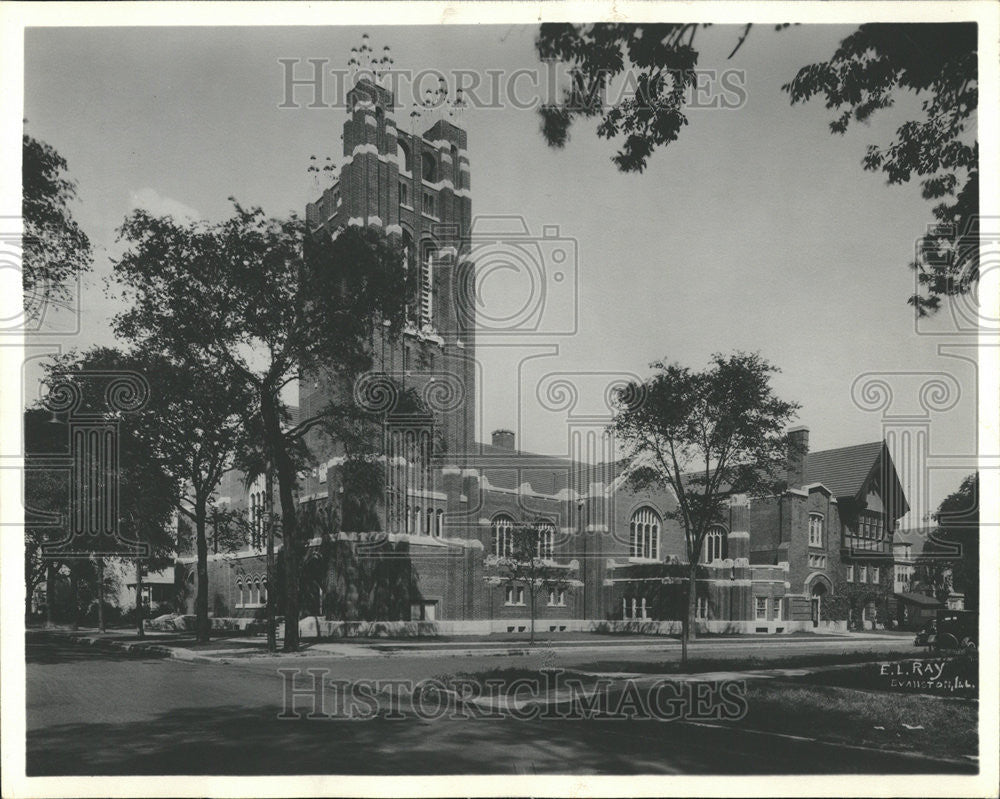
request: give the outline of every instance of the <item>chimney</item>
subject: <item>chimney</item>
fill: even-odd
[[[787,440],[788,444],[786,464],[786,481],[789,487],[802,487],[805,482],[805,463],[809,448],[809,428],[805,426],[797,426],[787,430]]]
[[[513,451],[515,450],[515,436],[514,432],[506,429],[498,429],[492,432],[492,442],[493,446],[502,449]]]

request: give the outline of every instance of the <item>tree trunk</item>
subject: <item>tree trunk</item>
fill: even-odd
[[[285,623],[283,651],[296,652],[299,645],[298,625],[299,609],[299,568],[296,535],[297,530],[294,492],[296,477],[294,466],[285,446],[278,416],[277,401],[266,386],[261,392],[261,408],[269,456],[268,460],[276,466],[277,470],[282,521],[282,543],[284,555],[285,577],[284,615]]]
[[[138,558],[136,560],[136,616],[137,634],[138,638],[144,638],[144,614],[143,591],[142,573],[143,569],[142,560]]]
[[[79,627],[79,579],[78,570],[75,564],[70,567],[71,593],[72,602],[71,609],[71,628],[76,631]]]
[[[55,614],[54,610],[56,589],[56,578],[57,570],[54,562],[50,560],[46,567],[46,627],[53,627],[55,622]]]
[[[104,559],[98,556],[97,564],[98,600],[98,618],[99,630],[102,634],[106,632],[106,627],[104,609]]]
[[[274,604],[274,594],[276,583],[274,537],[273,500],[273,481],[271,468],[269,463],[266,468],[265,478],[266,510],[267,515],[266,544],[266,574],[267,584],[266,607],[267,643],[267,652],[277,652]]]
[[[696,639],[695,625],[696,601],[697,558],[689,564],[689,574],[687,590],[687,600],[682,629],[682,649],[681,662],[682,668],[686,667],[688,662],[688,646],[690,641]]]
[[[210,637],[210,624],[208,614],[208,576],[207,559],[208,553],[206,528],[207,524],[206,499],[199,492],[196,496],[195,501],[196,550],[197,560],[197,590],[195,603],[196,625],[196,640],[200,643],[208,642]]]
[[[529,592],[530,596],[530,627],[529,646],[533,646],[535,639],[535,627],[536,605],[536,599],[534,590]]]

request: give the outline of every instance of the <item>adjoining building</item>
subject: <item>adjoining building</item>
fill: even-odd
[[[350,225],[375,226],[404,242],[410,267],[420,276],[419,301],[402,339],[374,342],[375,370],[351,385],[321,373],[301,376],[299,413],[306,419],[339,392],[351,391],[362,404],[381,397],[380,375],[417,391],[432,415],[389,419],[382,442],[383,481],[359,497],[345,477],[345,452],[315,431],[307,441],[318,465],[302,477],[297,497],[301,507],[327,510],[338,523],[330,536],[310,542],[305,560],[301,600],[315,630],[425,630],[452,634],[521,631],[530,624],[523,590],[486,579],[487,556],[504,554],[511,526],[530,521],[546,528],[539,555],[574,575],[573,587],[545,596],[536,622],[540,630],[623,629],[670,633],[679,629],[686,578],[684,532],[672,518],[677,499],[666,490],[634,491],[628,478],[634,463],[585,457],[585,443],[570,457],[555,457],[519,450],[514,431],[496,430],[489,443],[477,442],[475,266],[468,260],[471,217],[470,163],[465,130],[442,119],[419,135],[398,129],[392,93],[364,78],[349,92],[342,165],[337,179],[305,213],[311,234],[322,242]],[[908,506],[884,442],[809,453],[807,428],[792,429],[785,492],[767,498],[730,497],[728,517],[707,538],[697,585],[697,620],[701,631],[775,633],[846,626],[831,599],[852,581],[891,582],[893,530]],[[264,525],[275,502],[259,478],[247,485],[243,475],[231,473],[220,489],[220,503],[246,511],[253,533],[242,552],[210,554],[210,608],[214,616],[249,620],[262,617],[268,589],[264,564]],[[195,571],[191,557],[179,560],[189,611],[193,609]]]

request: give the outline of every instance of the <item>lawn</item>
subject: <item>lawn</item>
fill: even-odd
[[[924,752],[931,756],[959,758],[978,755],[978,703],[973,700],[948,699],[918,694],[902,694],[830,686],[798,684],[770,681],[754,681],[747,684],[748,713],[745,718],[731,724],[741,727],[817,738],[823,740],[877,748]]]
[[[918,693],[902,693],[876,689],[885,683],[870,675],[878,673],[875,663],[868,667],[813,674],[795,679],[748,679],[745,684],[747,713],[739,720],[712,722],[743,729],[814,738],[821,741],[880,749],[920,752],[932,757],[959,759],[978,756],[978,702],[974,699],[934,696]],[[482,686],[493,685],[482,694],[502,695],[518,681],[542,687],[544,696],[545,675],[535,668],[497,668],[489,670],[442,675],[438,677],[443,683],[474,682]],[[586,688],[596,686],[601,677],[589,673],[599,664],[605,672],[671,673],[671,665],[616,661],[576,666],[563,671],[558,678],[564,687],[568,679]],[[805,655],[778,663],[745,659],[738,670],[748,670],[752,665],[768,667],[791,667],[791,660],[804,667],[804,661],[851,662],[867,659],[887,660],[885,653],[868,652],[837,655]],[[733,669],[733,661],[692,661],[688,672]],[[599,690],[615,692],[627,684],[623,678],[605,679]],[[823,683],[853,683],[865,688]]]

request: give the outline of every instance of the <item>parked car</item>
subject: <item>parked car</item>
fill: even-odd
[[[914,645],[931,647],[936,651],[962,649],[968,651],[975,651],[978,644],[978,613],[973,611],[938,610],[935,618],[923,626],[917,633],[914,641]]]

